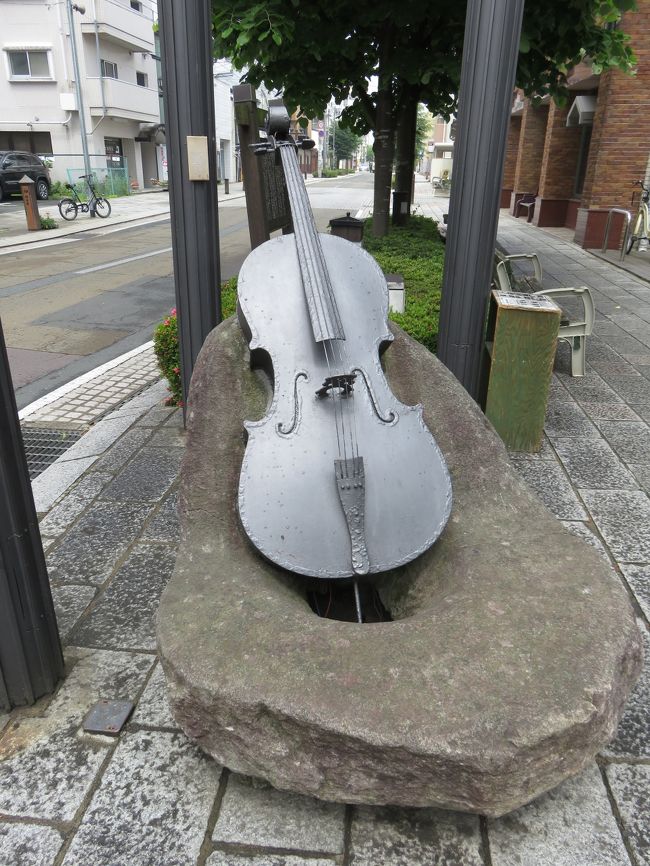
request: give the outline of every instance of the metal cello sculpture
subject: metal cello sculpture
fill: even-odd
[[[273,395],[263,419],[245,422],[248,438],[241,470],[238,507],[244,531],[262,555],[287,570],[312,577],[334,579],[371,575],[401,566],[427,550],[442,532],[451,510],[451,483],[443,455],[423,420],[421,407],[403,405],[392,393],[380,364],[380,354],[394,338],[388,329],[388,290],[384,275],[372,256],[343,238],[317,233],[296,155],[296,144],[288,134],[289,118],[283,106],[272,110],[269,140],[255,148],[273,149],[283,165],[295,234],[273,238],[252,251],[244,263],[238,279],[239,321],[250,345],[252,365],[265,368],[273,385]]]

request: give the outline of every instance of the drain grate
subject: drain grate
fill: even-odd
[[[78,440],[84,431],[65,429],[59,429],[23,426],[22,434],[30,479],[34,479],[67,450]]]

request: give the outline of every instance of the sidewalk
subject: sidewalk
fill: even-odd
[[[160,594],[173,568],[178,539],[176,500],[184,435],[180,411],[162,407],[165,388],[158,380],[128,402],[111,410],[36,480],[33,485],[69,674],[54,697],[0,719],[0,866],[336,866],[650,866],[650,663],[629,704],[615,740],[584,773],[500,821],[428,809],[370,808],[332,804],[284,793],[220,768],[191,745],[176,726],[164,699],[164,680],[155,653],[155,614]],[[559,350],[541,453],[513,456],[514,464],[556,517],[601,552],[631,596],[643,633],[647,636],[650,605],[650,284],[544,231],[502,214],[498,238],[509,252],[538,252],[550,285],[589,284],[597,306],[597,328],[587,344],[587,377],[573,380],[568,374],[568,346]],[[100,698],[127,698],[136,702],[136,711],[118,738],[85,735],[80,727],[87,709]],[[61,403],[32,408],[25,419],[78,402],[64,394]],[[134,379],[146,373],[147,353],[128,359]],[[444,205],[422,189],[421,212],[438,212]],[[95,379],[77,386],[80,405],[85,387],[102,392]],[[120,365],[107,374],[120,378]]]

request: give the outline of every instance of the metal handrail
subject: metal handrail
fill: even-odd
[[[625,218],[625,231],[620,254],[620,261],[623,260],[627,246],[628,237],[630,228],[631,218],[631,213],[626,210],[618,208],[611,208],[608,212],[603,244],[601,251],[602,253],[606,253],[611,223],[613,214],[616,213],[623,215]]]

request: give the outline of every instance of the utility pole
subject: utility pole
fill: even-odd
[[[438,357],[455,375],[475,400],[480,396],[484,324],[493,264],[506,142],[518,55],[524,0],[473,0],[468,2],[459,95],[458,133],[454,149],[454,172],[450,201],[443,284],[441,300]]]
[[[83,158],[84,162],[84,172],[87,176],[91,174],[91,168],[88,147],[86,122],[85,117],[85,111],[82,93],[81,79],[74,21],[73,10],[82,15],[85,15],[85,7],[70,0],[66,0],[66,4],[72,57],[75,80],[75,85],[81,137]],[[95,216],[94,211],[90,216]]]

